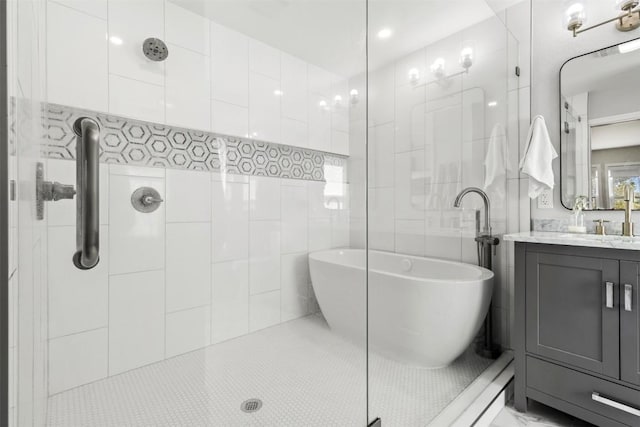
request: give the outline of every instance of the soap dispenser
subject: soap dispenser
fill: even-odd
[[[587,196],[577,196],[575,200],[572,212],[572,217],[570,223],[568,227],[568,231],[572,233],[586,233],[586,227],[584,223],[584,209],[586,206],[587,200]]]

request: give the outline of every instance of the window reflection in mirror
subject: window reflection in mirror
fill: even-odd
[[[640,72],[640,39],[574,58],[566,62],[560,71],[561,91],[560,97],[561,125],[561,178],[562,204],[570,209],[577,196],[587,196],[590,209],[624,209],[623,188],[628,183],[636,190],[632,208],[640,210],[640,97],[634,83]]]

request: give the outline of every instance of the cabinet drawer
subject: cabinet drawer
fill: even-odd
[[[563,400],[603,416],[630,426],[640,426],[640,391],[609,382],[601,379],[531,357],[526,357],[527,387]],[[635,415],[614,406],[621,404],[623,408],[636,411]],[[593,393],[598,393],[601,399],[607,399],[603,402],[595,401]]]

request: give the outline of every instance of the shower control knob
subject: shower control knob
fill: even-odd
[[[149,187],[141,187],[134,191],[131,197],[131,203],[134,208],[138,211],[144,213],[149,213],[153,212],[158,209],[163,200],[160,195],[158,191],[153,188]]]

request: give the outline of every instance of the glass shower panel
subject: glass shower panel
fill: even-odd
[[[368,268],[369,420],[380,417],[384,426],[448,425],[466,408],[449,405],[469,388],[510,344],[508,334],[509,315],[507,249],[498,238],[507,231],[508,205],[518,200],[517,191],[508,193],[508,177],[517,177],[518,145],[517,40],[506,30],[504,9],[496,13],[485,0],[466,0],[461,3],[369,0],[369,104]],[[482,251],[476,238],[491,243],[490,251]],[[455,196],[472,186],[471,193],[457,201]],[[486,211],[490,212],[489,227],[485,227]],[[484,196],[490,208],[485,210]]]
[[[12,278],[12,351],[11,426],[129,426],[220,425],[363,426],[367,424],[366,277],[365,269],[366,217],[366,1],[111,0],[107,2],[36,0],[10,2],[11,49],[10,100],[17,199],[14,203],[15,263]],[[76,200],[45,201],[39,218],[35,198],[49,187],[35,185],[36,170],[42,170],[42,180],[75,186],[77,198],[87,195],[79,185],[76,129],[84,118],[94,120],[100,130],[97,197],[96,225],[101,257],[95,268],[78,269],[71,260],[77,246]]]

